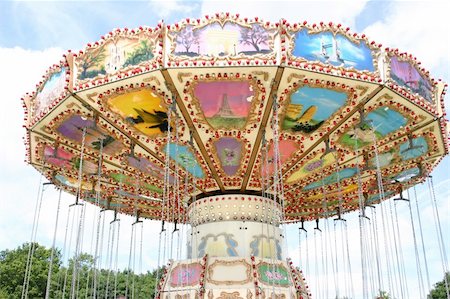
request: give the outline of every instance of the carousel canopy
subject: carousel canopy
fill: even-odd
[[[172,25],[160,23],[155,28],[116,29],[77,53],[68,52],[59,63],[49,69],[35,91],[24,97],[27,156],[28,162],[55,184],[86,201],[127,214],[139,213],[143,217],[161,220],[164,198],[176,193],[176,213],[184,213],[189,202],[210,195],[227,194],[282,194],[285,220],[313,219],[358,209],[362,198],[365,205],[374,204],[422,181],[448,151],[448,135],[443,104],[446,85],[431,78],[412,55],[386,48],[338,24],[287,23],[283,20],[273,23],[226,14],[217,14],[203,19],[188,19]]]

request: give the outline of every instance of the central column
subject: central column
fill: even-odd
[[[279,226],[282,213],[281,206],[272,199],[260,196],[235,194],[231,195],[221,195],[200,199],[191,204],[188,211],[189,219],[192,228],[188,235],[187,245],[188,258],[201,258],[206,254],[210,257],[254,257],[284,260],[283,248],[284,238],[283,233]]]
[[[284,238],[280,223],[282,216],[282,206],[273,199],[254,195],[231,194],[206,197],[199,199],[190,204],[188,211],[189,221],[191,228],[187,235],[187,260],[172,261],[165,269],[158,286],[157,299],[163,299],[266,299],[309,298],[309,293],[301,274],[284,255]]]

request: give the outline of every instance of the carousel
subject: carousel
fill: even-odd
[[[402,191],[424,181],[448,151],[448,130],[443,103],[447,84],[433,79],[412,55],[384,47],[338,24],[289,23],[284,20],[274,23],[223,13],[199,19],[186,19],[177,23],[111,31],[79,52],[67,52],[58,63],[50,67],[35,91],[24,96],[27,161],[57,187],[75,196],[74,205],[92,204],[115,213],[133,215],[137,222],[147,219],[160,221],[161,233],[151,238],[158,243],[159,282],[155,290],[155,298],[233,298],[312,298],[302,270],[287,257],[286,225],[314,222],[318,230],[321,219],[343,220],[346,213],[358,211],[362,236],[371,229],[364,227],[369,209],[394,196],[404,199]],[[94,258],[101,253],[97,243]],[[93,298],[96,291],[94,279]]]

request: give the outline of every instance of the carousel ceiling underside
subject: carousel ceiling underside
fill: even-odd
[[[163,195],[180,194],[172,203],[179,213],[183,212],[189,200],[207,195],[231,193],[261,194],[263,188],[271,194],[277,151],[280,158],[286,220],[312,219],[335,214],[338,206],[347,211],[358,209],[360,194],[367,204],[373,204],[423,180],[448,151],[448,137],[443,104],[445,85],[432,79],[411,55],[386,49],[335,24],[289,24],[283,21],[275,24],[220,14],[200,20],[188,19],[174,25],[159,24],[156,28],[123,29],[112,32],[79,53],[67,53],[59,64],[50,68],[35,92],[26,95],[24,102],[29,162],[55,184],[87,201],[128,214],[138,212],[144,217],[160,220]],[[380,194],[377,181],[378,165],[383,179],[384,194]],[[274,136],[278,135],[279,150],[274,149]]]

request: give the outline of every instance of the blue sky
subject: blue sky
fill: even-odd
[[[0,1],[0,86],[2,90],[0,117],[1,128],[0,137],[2,141],[0,164],[0,249],[13,248],[30,239],[34,208],[39,182],[39,175],[34,169],[23,162],[24,154],[22,121],[24,116],[19,98],[26,92],[32,91],[50,65],[59,61],[62,54],[69,49],[77,51],[117,27],[136,27],[142,25],[155,26],[159,20],[164,19],[166,23],[172,23],[187,17],[198,17],[220,11],[235,13],[250,17],[258,16],[266,20],[277,21],[282,17],[290,21],[326,22],[331,21],[350,27],[352,32],[365,33],[370,39],[389,47],[414,54],[426,69],[430,70],[432,76],[450,83],[450,37],[447,14],[450,9],[448,1],[296,1],[240,1],[176,2],[140,1],[132,2],[80,1],[38,2]],[[423,225],[432,282],[442,279],[442,271],[434,227],[427,186],[418,186],[419,206],[423,216]],[[450,198],[449,177],[450,161],[448,157],[442,161],[433,174],[444,236],[450,235]],[[48,187],[45,192],[37,239],[47,246],[51,245],[57,196],[57,192]],[[152,269],[156,264],[156,248],[155,239],[159,230],[159,224],[147,221],[144,226],[145,235],[144,246],[144,268]],[[407,272],[410,280],[409,290],[415,290],[414,249],[411,238],[404,234],[403,238]],[[125,236],[130,232],[131,217],[122,216],[122,254],[120,258],[122,267],[126,264],[129,242]],[[289,239],[288,248],[294,261],[298,261],[297,238],[297,225],[287,228]],[[410,223],[407,209],[399,203],[399,224],[403,231],[408,231]],[[353,265],[355,286],[361,281],[358,266],[358,245],[355,241],[351,254],[355,256]],[[349,222],[349,234],[357,239],[359,234],[356,214],[347,215]],[[316,292],[315,281],[328,279],[311,271],[307,280],[312,290]],[[63,194],[63,206],[74,201],[71,196]],[[96,209],[89,204],[88,216],[96,215]],[[58,233],[58,246],[62,246],[63,233]],[[448,95],[445,100],[446,106],[450,108],[450,100]],[[446,249],[449,257],[450,244],[447,238]],[[311,229],[315,224],[307,223],[307,228]],[[89,243],[84,248],[89,251]],[[66,206],[63,215],[68,212]]]

